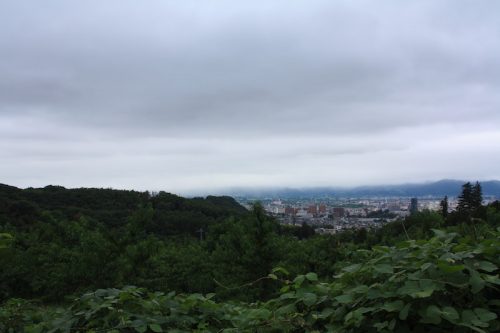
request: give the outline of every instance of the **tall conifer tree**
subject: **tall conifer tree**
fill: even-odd
[[[481,207],[483,199],[482,194],[482,188],[479,182],[475,182],[477,183],[472,187],[471,200],[471,205],[473,210],[476,210]]]
[[[440,203],[440,207],[441,215],[444,217],[442,218],[446,218],[448,214],[448,198],[446,195]]]
[[[462,186],[462,192],[459,196],[458,199],[458,204],[457,211],[461,213],[468,214],[471,212],[472,206],[471,207],[472,199],[472,185],[469,181],[463,185]]]

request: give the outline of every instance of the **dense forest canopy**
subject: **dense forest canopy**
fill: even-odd
[[[67,189],[56,186],[22,189],[0,184],[0,304],[0,332],[191,332],[250,331],[288,332],[319,331],[344,332],[472,332],[491,332],[500,329],[497,314],[500,308],[500,281],[498,277],[500,261],[500,203],[482,204],[480,183],[463,185],[458,210],[448,214],[446,197],[439,212],[423,211],[375,230],[352,230],[332,235],[314,235],[307,226],[291,227],[280,225],[257,204],[249,212],[230,197],[183,198],[163,191],[157,194],[107,189]]]

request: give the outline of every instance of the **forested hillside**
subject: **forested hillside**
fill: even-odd
[[[421,212],[376,230],[354,230],[332,235],[312,235],[307,227],[295,228],[281,226],[266,214],[258,204],[249,212],[228,197],[214,197],[187,199],[163,192],[153,196],[145,192],[123,191],[103,189],[67,189],[52,186],[41,189],[22,189],[1,185],[0,193],[0,332],[305,332],[473,332],[494,332],[500,329],[497,313],[500,309],[500,204],[481,205],[480,185],[464,184],[457,212]]]

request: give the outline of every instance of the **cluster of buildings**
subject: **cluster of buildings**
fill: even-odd
[[[441,198],[337,198],[307,199],[279,199],[265,198],[259,200],[267,212],[277,218],[281,224],[301,226],[304,222],[315,228],[317,233],[335,233],[344,229],[377,228],[388,222],[403,218],[415,212],[423,210],[439,210]],[[451,198],[449,202],[449,210],[453,210],[457,204],[457,199]],[[247,205],[251,204],[252,199],[240,198],[240,203]]]

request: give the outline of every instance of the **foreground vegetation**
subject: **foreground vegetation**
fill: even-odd
[[[22,190],[6,187],[0,195],[0,283],[3,302],[0,308],[0,332],[305,332],[444,332],[494,332],[499,330],[500,290],[499,268],[500,262],[500,208],[498,202],[487,206],[467,204],[451,215],[428,212],[417,213],[406,220],[387,225],[376,231],[353,231],[331,236],[309,236],[306,228],[287,229],[279,226],[257,206],[248,213],[230,198],[185,199],[164,193],[153,197],[145,193],[105,190],[68,190],[56,188]],[[200,228],[206,232],[200,241]]]

